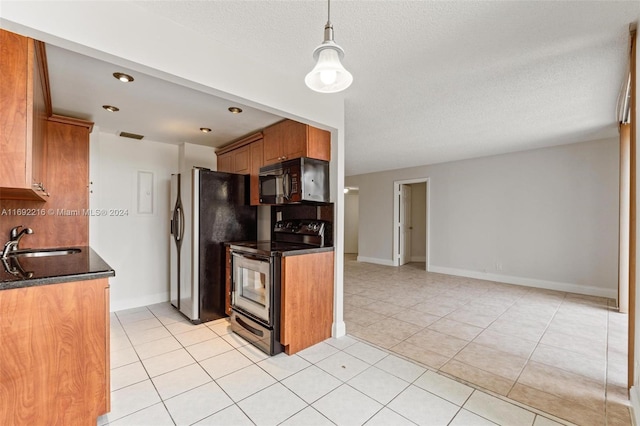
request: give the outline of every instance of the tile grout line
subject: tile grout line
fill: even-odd
[[[535,346],[528,356],[523,366],[513,384],[509,390],[508,395],[513,389],[518,382],[522,374],[529,363],[533,355],[540,344],[550,326],[567,296],[565,292],[562,299],[562,300],[555,309],[553,314],[547,323],[544,330],[541,335],[537,341]]]

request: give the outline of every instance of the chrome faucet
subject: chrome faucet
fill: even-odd
[[[18,226],[11,229],[10,234],[10,239],[4,246],[1,257],[2,259],[6,259],[10,252],[18,250],[18,246],[21,239],[25,234],[33,234],[33,230],[30,228],[25,228],[20,231],[21,226]]]

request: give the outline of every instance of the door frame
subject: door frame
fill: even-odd
[[[399,255],[399,229],[398,225],[400,217],[399,218],[401,185],[408,184],[426,183],[426,239],[426,255],[425,264],[426,271],[429,271],[430,267],[430,223],[431,214],[430,213],[430,178],[426,177],[427,178],[420,178],[394,181],[393,200],[393,239],[392,241],[393,265],[398,267],[400,258]]]

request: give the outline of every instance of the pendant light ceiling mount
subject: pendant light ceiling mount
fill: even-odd
[[[306,85],[312,90],[323,93],[335,93],[344,90],[350,86],[353,80],[352,76],[344,67],[340,62],[344,57],[344,51],[340,46],[335,43],[333,27],[330,21],[330,0],[328,0],[328,17],[327,22],[324,28],[324,42],[314,50],[313,55],[316,65],[311,72],[306,75],[305,80]]]

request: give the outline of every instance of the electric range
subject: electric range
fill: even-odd
[[[280,342],[281,264],[282,257],[294,254],[301,254],[333,249],[325,246],[327,232],[331,232],[331,225],[327,222],[316,220],[289,220],[276,222],[273,231],[273,241],[245,241],[229,243],[231,258],[231,329],[271,356],[283,351]]]

